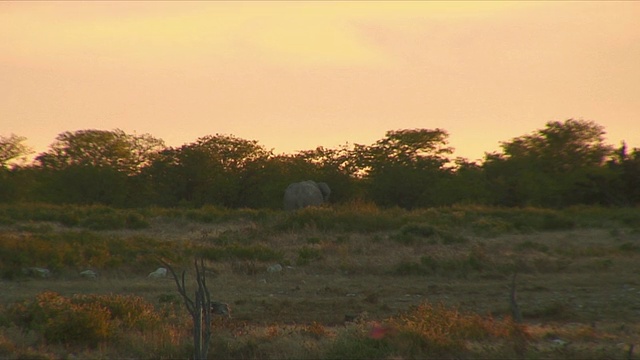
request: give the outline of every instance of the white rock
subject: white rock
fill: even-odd
[[[565,346],[569,343],[568,342],[561,339],[556,339],[552,340],[553,343],[559,346]]]
[[[267,268],[267,272],[272,273],[280,272],[284,269],[283,268],[280,264],[275,264],[273,265],[272,265]]]
[[[166,277],[167,273],[167,269],[163,267],[160,267],[153,272],[152,272],[147,276],[150,278],[159,278]]]
[[[50,277],[51,273],[49,269],[36,267],[29,267],[31,268],[26,268],[22,270],[23,274],[36,277],[46,278]]]
[[[91,270],[87,270],[80,272],[80,276],[84,278],[94,279],[97,278],[97,273]]]

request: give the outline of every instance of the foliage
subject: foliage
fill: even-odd
[[[490,340],[503,343],[503,354],[509,356],[520,356],[524,353],[529,336],[525,328],[513,322],[510,318],[499,320],[474,314],[467,314],[440,304],[423,303],[406,312],[379,323],[356,324],[338,337],[326,352],[325,358],[330,359],[346,358],[353,359],[421,358],[458,358],[473,355],[473,351],[469,345],[473,342]]]
[[[612,147],[604,143],[604,128],[591,121],[569,119],[564,122],[554,121],[548,122],[545,128],[528,135],[524,135],[502,143],[503,152],[499,154],[487,154],[484,166],[492,182],[502,187],[503,191],[496,200],[503,205],[529,205],[561,207],[578,203],[600,203],[599,199],[594,199],[592,194],[587,193],[585,187],[599,171],[612,151]]]
[[[149,225],[145,212],[140,210],[130,210],[118,209],[100,205],[92,206],[80,206],[20,203],[12,205],[0,205],[0,219],[5,219],[8,223],[19,221],[55,222],[66,227],[77,227],[94,230],[140,229],[147,228]]]
[[[230,207],[238,207],[242,205],[240,201],[244,187],[243,183],[250,180],[247,173],[271,154],[255,141],[240,139],[233,136],[218,135],[199,138],[196,142],[184,145],[178,148],[168,148],[161,152],[157,160],[146,169],[142,176],[151,186],[149,190],[152,197],[158,197],[161,205],[176,205],[183,202],[199,206],[206,204]]]
[[[448,133],[444,130],[413,129],[407,130],[388,131],[385,138],[370,146],[357,146],[354,152],[361,171],[364,173],[364,179],[368,186],[370,195],[375,202],[383,206],[397,205],[406,208],[435,205],[433,190],[448,172],[444,166],[450,161],[446,156],[453,151],[447,144]]]
[[[27,139],[24,137],[13,134],[9,136],[0,136],[0,170],[2,170],[8,166],[9,162],[18,159],[27,155],[33,151],[29,147],[22,143]]]
[[[310,262],[319,260],[323,257],[322,253],[319,249],[312,247],[307,246],[303,246],[298,252],[298,258],[296,264],[300,266],[309,264]]]
[[[332,189],[331,204],[342,204],[357,202],[372,203],[387,208],[399,207],[407,209],[464,204],[517,207],[531,206],[561,208],[578,205],[633,206],[640,203],[640,149],[628,149],[624,142],[617,150],[604,142],[604,128],[592,121],[569,119],[565,121],[548,121],[543,128],[501,143],[501,151],[487,154],[482,161],[472,161],[462,158],[451,159],[453,149],[448,144],[449,135],[445,129],[404,129],[388,131],[383,138],[371,144],[344,145],[334,149],[320,147],[291,154],[275,154],[254,140],[246,140],[230,135],[208,135],[178,147],[165,147],[163,141],[148,135],[130,135],[118,129],[109,131],[92,129],[60,133],[48,151],[37,155],[33,164],[6,168],[7,161],[26,154],[29,150],[22,143],[25,138],[14,136],[0,138],[0,202],[46,202],[58,204],[97,204],[127,208],[145,206],[251,208],[281,209],[284,190],[289,183],[311,179],[328,183]]]
[[[189,251],[189,247],[185,246],[183,252],[178,252],[168,243],[139,236],[128,238],[110,237],[87,231],[76,232],[72,231],[53,233],[30,233],[19,235],[7,233],[0,233],[0,242],[4,248],[0,255],[0,272],[4,278],[13,278],[21,275],[21,269],[37,266],[56,271],[81,268],[110,269],[128,264],[139,267],[148,267],[156,264],[156,258],[160,256],[170,258],[181,259]]]
[[[100,168],[109,168],[117,172],[122,172],[126,174],[132,174],[137,172],[144,166],[151,162],[155,153],[164,147],[163,141],[155,138],[148,134],[140,135],[130,135],[119,129],[110,131],[90,129],[92,130],[81,130],[74,132],[65,132],[58,135],[50,150],[37,156],[36,160],[40,166],[46,169],[61,170],[74,166]]]
[[[7,310],[15,325],[19,326],[28,332],[32,330],[40,333],[47,342],[69,344],[95,346],[116,336],[118,330],[138,329],[142,330],[154,328],[160,325],[160,318],[151,304],[139,297],[116,295],[75,295],[69,298],[54,292],[48,291],[38,294],[33,301],[28,300],[14,304]]]

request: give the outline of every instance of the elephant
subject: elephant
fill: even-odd
[[[307,181],[299,182],[290,184],[285,191],[284,198],[284,209],[290,211],[312,206],[318,206],[328,201],[331,191],[327,183],[308,180]]]

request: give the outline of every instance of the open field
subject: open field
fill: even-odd
[[[30,205],[0,206],[0,358],[188,358],[191,351],[190,320],[171,278],[148,279],[148,274],[160,266],[158,258],[166,259],[193,279],[193,258],[205,258],[212,297],[232,306],[232,319],[216,318],[210,358],[262,359],[363,358],[397,359],[418,358],[583,358],[616,359],[640,358],[634,346],[640,342],[640,209],[573,208],[562,210],[459,207],[408,211],[396,209],[382,210],[364,203],[332,209],[310,209],[291,214],[271,211],[205,209],[152,209],[118,210],[100,207],[62,207]],[[517,303],[524,317],[521,326],[511,321],[510,284],[516,272]],[[25,274],[23,270],[34,267],[50,269],[48,278]],[[96,313],[110,309],[107,318],[91,318],[90,304],[101,303]],[[79,272],[90,269],[99,275],[94,279],[80,277]],[[74,322],[85,331],[76,335],[66,324]],[[104,319],[104,332],[91,332]],[[116,304],[128,316],[115,316]],[[281,264],[281,271],[267,271],[274,264]]]

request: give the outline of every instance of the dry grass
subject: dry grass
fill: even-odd
[[[582,226],[556,231],[516,231],[487,213],[470,227],[443,222],[441,213],[412,215],[411,223],[428,223],[438,229],[435,233],[421,225],[402,229],[409,222],[398,222],[398,227],[376,231],[328,229],[313,225],[282,227],[284,213],[265,220],[239,218],[216,222],[193,222],[183,218],[153,217],[145,229],[119,229],[98,232],[101,237],[135,241],[141,237],[164,243],[188,260],[177,263],[176,268],[191,271],[188,259],[203,248],[220,249],[231,246],[276,249],[280,255],[279,260],[267,261],[235,255],[210,263],[209,286],[215,299],[232,305],[233,320],[217,320],[211,355],[223,358],[342,358],[346,357],[377,358],[505,357],[552,358],[622,358],[628,355],[629,345],[639,343],[637,336],[640,325],[630,321],[640,314],[640,235],[636,229],[618,224],[594,227]],[[157,356],[186,357],[189,353],[189,322],[171,279],[147,279],[154,266],[145,268],[130,266],[97,268],[99,279],[82,279],[76,274],[85,268],[68,266],[46,279],[20,277],[0,281],[0,304],[4,309],[19,301],[28,301],[49,290],[69,298],[77,294],[116,294],[140,296],[161,311],[172,308],[161,328],[129,333],[115,344],[107,341],[90,350],[43,342],[34,331],[24,334],[0,316],[0,358],[34,357],[57,358],[73,352],[86,359],[118,356],[143,357],[150,351]],[[443,304],[439,314],[463,314],[484,327],[489,319],[506,322],[510,313],[508,287],[512,273],[518,270],[518,302],[523,314],[525,340],[512,336],[459,338],[463,351],[453,353],[447,346],[436,352],[424,337],[429,323],[422,324],[424,330],[378,340],[367,337],[375,323],[401,327],[402,315],[425,304]],[[17,222],[4,227],[0,235],[28,239],[33,229],[40,229],[41,238],[71,230],[53,223]],[[461,224],[468,215],[457,208],[446,218]],[[268,273],[267,267],[277,262],[284,266],[282,272]],[[447,234],[463,237],[464,241],[447,241]],[[345,326],[345,318],[357,322]]]

